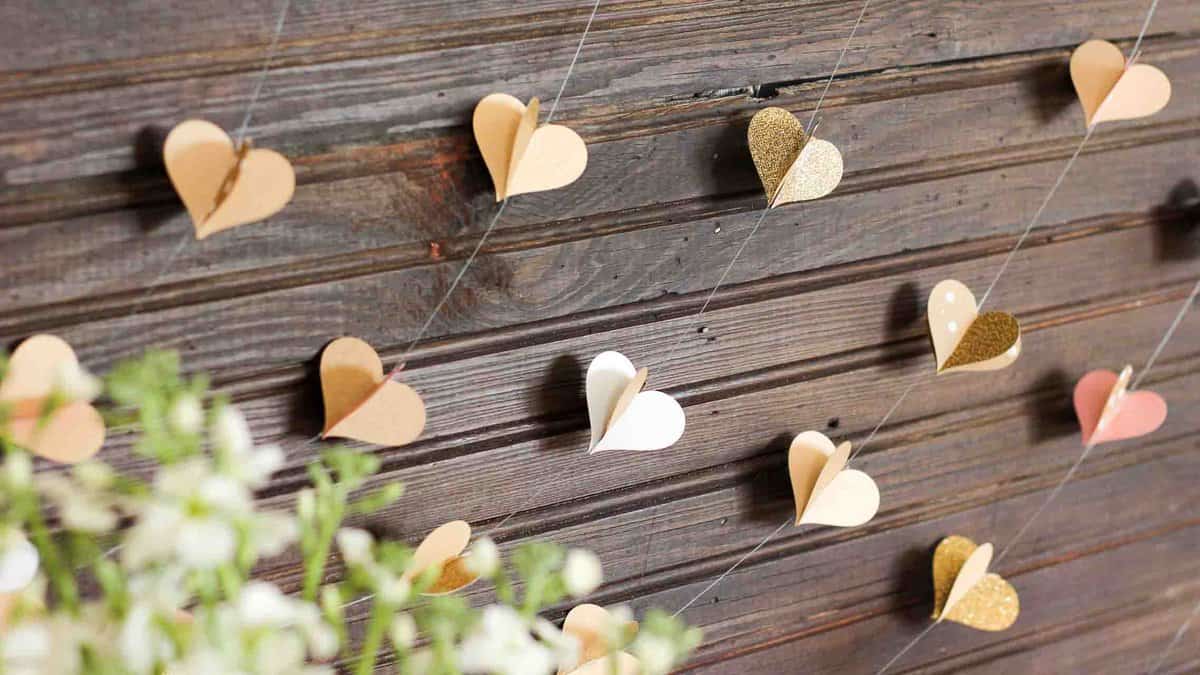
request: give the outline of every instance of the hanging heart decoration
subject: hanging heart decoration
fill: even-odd
[[[656,391],[641,391],[648,376],[648,369],[636,370],[629,359],[616,351],[606,351],[596,356],[589,366],[586,377],[586,392],[591,430],[589,454],[613,449],[642,451],[662,449],[675,443],[684,432],[685,416],[679,403],[667,394]]]
[[[580,136],[568,127],[555,124],[538,125],[539,101],[534,97],[527,107],[514,97],[499,93],[486,96],[476,106],[473,117],[473,128],[476,141],[494,184],[497,202],[519,194],[551,190],[566,186],[578,179],[586,168],[588,156],[586,145]]]
[[[381,360],[375,350],[360,338],[344,337],[333,341],[323,351],[320,368],[326,423],[321,437],[347,438],[384,446],[403,446],[415,440],[423,430],[426,420],[425,406],[419,395],[407,385],[394,380],[397,371],[385,376]]]
[[[974,296],[963,283],[953,280],[944,280],[936,285],[930,295],[928,303],[928,321],[939,374],[954,371],[988,371],[1001,369],[1013,363],[1020,354],[1021,342],[1020,326],[1016,318],[1006,312],[987,312],[979,314]]]
[[[819,524],[840,527],[854,527],[868,522],[878,511],[880,496],[876,483],[864,472],[846,468],[852,445],[847,441],[836,447],[828,437],[818,431],[807,431],[795,436],[789,450],[788,466],[796,507],[796,524]]]
[[[771,207],[794,202],[817,199],[831,193],[839,184],[843,174],[843,161],[840,151],[829,141],[806,137],[802,123],[787,110],[776,107],[767,107],[754,115],[748,129],[748,142],[752,158]]]

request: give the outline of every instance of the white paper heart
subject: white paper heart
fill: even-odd
[[[684,432],[685,418],[682,408],[672,397],[657,391],[640,391],[639,373],[625,356],[615,351],[607,351],[596,356],[589,366],[586,378],[586,391],[591,429],[590,453],[614,449],[641,451],[662,449],[675,443]]]
[[[857,470],[845,469],[852,447],[848,441],[836,447],[828,437],[816,431],[806,431],[796,436],[789,450],[788,466],[797,510],[796,524],[820,524],[838,527],[854,527],[868,522],[878,511],[880,497],[877,485],[866,473]]]

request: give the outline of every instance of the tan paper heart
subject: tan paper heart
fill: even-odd
[[[820,524],[841,527],[852,527],[866,523],[876,514],[880,501],[878,487],[868,475],[860,471],[844,469],[850,456],[851,444],[847,441],[836,447],[828,437],[818,431],[806,431],[796,436],[789,449],[788,466],[796,507],[796,524]]]
[[[163,150],[164,162],[170,179],[191,217],[197,239],[202,239],[216,232],[267,218],[282,209],[291,199],[295,186],[294,171],[287,159],[275,151],[264,149],[251,149],[247,141],[238,149],[230,138],[219,126],[203,120],[188,120],[177,125],[167,136]]]
[[[429,588],[424,591],[423,595],[435,596],[448,594],[466,587],[475,582],[479,578],[465,566],[463,554],[470,542],[471,528],[467,522],[459,520],[447,523],[437,528],[428,535],[417,548],[409,565],[402,577],[410,582],[430,568],[440,568],[440,575]]]
[[[755,114],[748,128],[748,142],[752,158],[771,208],[793,202],[817,199],[831,193],[840,182],[843,172],[843,162],[841,154],[833,144],[817,138],[807,139],[801,122],[788,111],[777,107],[768,107]]]
[[[944,280],[936,285],[930,295],[928,305],[928,321],[939,374],[954,371],[987,371],[1001,369],[1013,363],[1021,353],[1021,335],[1019,323],[1011,314],[1000,312],[987,312],[979,314],[974,296],[963,283],[953,280]]]
[[[1171,95],[1171,85],[1166,75],[1156,67],[1138,63],[1128,64],[1120,49],[1111,43],[1103,40],[1091,40],[1082,44],[1073,52],[1070,63],[1071,77],[1085,114],[1085,122],[1089,127],[1104,122],[1139,118],[1155,114],[1167,105]]]
[[[1019,613],[1019,599],[1014,587],[998,575],[987,571],[993,555],[993,546],[989,543],[978,546],[968,538],[959,536],[948,536],[939,543],[934,553],[933,568],[935,599],[933,618],[938,622],[948,620],[989,632],[1005,630],[1015,622]]]
[[[359,338],[345,337],[333,341],[323,351],[320,368],[326,423],[321,438],[334,437],[347,438],[384,446],[402,446],[415,440],[424,428],[426,417],[424,402],[412,388],[384,374],[382,363],[374,349]]]
[[[580,645],[580,655],[575,668],[560,668],[557,675],[580,675],[586,672],[585,668],[592,662],[601,659],[607,664],[605,657],[620,646],[611,644],[610,638],[615,635],[621,638],[621,644],[626,644],[632,641],[638,630],[637,622],[629,622],[622,626],[616,623],[617,619],[605,608],[592,604],[582,604],[573,608],[565,618],[562,630],[564,634],[574,637]]]
[[[5,379],[0,384],[0,402],[8,406],[10,415],[6,432],[13,442],[42,457],[61,463],[76,463],[94,456],[103,445],[106,429],[102,416],[89,402],[81,400],[54,401],[58,379],[65,372],[79,368],[77,357],[69,345],[59,337],[44,334],[34,336],[22,342],[10,357]]]
[[[476,141],[494,183],[497,202],[519,194],[557,189],[572,183],[584,172],[587,162],[587,146],[578,134],[565,126],[553,124],[538,125],[539,101],[534,97],[527,106],[508,94],[491,94],[482,99],[476,106],[473,117],[473,128]]]

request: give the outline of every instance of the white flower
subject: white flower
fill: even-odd
[[[237,600],[238,615],[245,624],[255,627],[281,627],[289,625],[296,621],[297,617],[296,605],[272,584],[260,581],[251,581],[244,586]]]
[[[222,451],[234,456],[244,455],[252,450],[253,444],[249,426],[241,412],[235,407],[231,405],[222,406],[216,417],[210,433],[215,446]]]
[[[549,647],[553,652],[557,668],[561,670],[570,670],[577,666],[581,657],[582,645],[578,638],[562,631],[556,626],[545,619],[539,617],[534,621],[533,630],[538,639]]]
[[[578,598],[591,593],[599,587],[603,579],[601,563],[598,557],[590,551],[583,549],[571,549],[567,553],[562,573],[564,585],[571,596]]]
[[[408,579],[393,574],[380,568],[373,569],[378,596],[381,600],[389,604],[396,605],[402,604],[408,600],[411,594],[411,583]]]
[[[305,523],[310,523],[314,521],[316,514],[316,496],[315,491],[311,488],[304,488],[298,492],[296,502],[296,512],[299,519]]]
[[[398,612],[394,616],[389,628],[389,636],[394,645],[399,649],[404,650],[410,649],[416,642],[418,631],[415,621],[409,613],[405,612]]]
[[[211,569],[233,560],[236,550],[236,534],[231,526],[225,521],[215,518],[186,518],[182,522],[175,537],[175,555],[184,566],[193,569]]]
[[[663,637],[651,634],[641,634],[635,641],[632,647],[632,652],[638,659],[645,675],[664,675],[670,671],[674,664],[674,649],[670,641]]]
[[[91,401],[99,395],[102,389],[101,382],[76,361],[71,361],[60,364],[55,375],[55,388],[71,401]]]
[[[358,565],[363,564],[372,559],[372,550],[374,543],[374,537],[368,532],[363,529],[343,527],[336,533],[336,542],[343,558],[349,565]]]
[[[246,486],[229,477],[220,475],[213,475],[205,478],[197,485],[195,492],[195,497],[202,501],[206,507],[213,509],[227,515],[241,515],[253,511],[253,498]]]
[[[42,672],[42,666],[51,656],[52,637],[49,627],[43,623],[24,622],[8,628],[0,642],[0,662],[3,672],[20,672],[35,673]]]
[[[490,605],[483,610],[481,620],[459,645],[459,665],[464,673],[488,673],[494,675],[540,675],[553,672],[556,665],[553,654],[543,645],[533,639],[525,622],[513,608],[500,605]]]
[[[0,536],[0,593],[9,593],[21,590],[31,583],[37,573],[39,565],[39,555],[37,549],[30,543],[22,532],[16,529],[9,529]]]
[[[32,482],[33,470],[32,460],[26,452],[14,450],[10,450],[5,460],[4,469],[5,479],[11,489],[27,488]]]
[[[94,460],[79,463],[72,467],[72,475],[86,489],[97,491],[110,489],[115,481],[116,474],[111,467],[103,462]]]
[[[238,476],[251,487],[260,487],[268,483],[271,476],[283,466],[285,458],[282,448],[276,444],[269,444],[260,447],[248,453],[235,467]]]
[[[250,543],[261,557],[272,557],[282,554],[291,544],[295,542],[299,534],[299,528],[293,517],[287,514],[272,512],[263,512],[256,515],[251,525]]]
[[[186,392],[173,402],[168,418],[170,423],[177,431],[188,434],[196,434],[200,432],[204,422],[204,412],[200,400],[194,395]]]
[[[139,675],[153,673],[156,663],[170,659],[173,653],[171,642],[158,626],[156,613],[150,606],[137,602],[129,610],[117,638],[117,647],[126,668]]]
[[[62,474],[48,473],[37,476],[36,482],[43,495],[57,507],[60,518],[67,529],[92,533],[103,533],[111,531],[116,527],[119,517],[103,489],[95,489],[80,481],[73,482]],[[83,470],[91,482],[102,480],[97,471]]]
[[[469,555],[464,558],[464,564],[469,571],[478,576],[487,578],[492,577],[499,565],[500,552],[498,548],[491,538],[485,536],[478,539],[472,544]]]

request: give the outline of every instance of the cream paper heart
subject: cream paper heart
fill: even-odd
[[[556,189],[572,183],[584,172],[587,162],[587,146],[577,133],[565,126],[553,124],[538,125],[539,101],[534,97],[527,106],[508,94],[492,94],[483,98],[476,106],[473,117],[473,128],[476,141],[494,183],[497,202],[519,194]]]
[[[1071,56],[1070,67],[1071,78],[1084,111],[1086,125],[1090,127],[1103,122],[1141,118],[1154,114],[1166,106],[1171,96],[1171,85],[1166,75],[1156,67],[1138,63],[1128,64],[1120,49],[1111,43],[1103,40],[1090,40],[1077,47]]]
[[[62,339],[52,335],[43,334],[28,338],[20,344],[10,357],[6,374],[0,385],[0,401],[9,407],[9,417],[5,431],[12,441],[37,455],[59,463],[76,463],[94,456],[102,447],[106,433],[104,421],[99,412],[86,400],[69,400],[56,403],[47,416],[46,411],[58,389],[59,378],[65,373],[80,370],[80,365],[72,348]]]
[[[585,386],[591,429],[590,453],[614,449],[641,451],[662,449],[675,443],[684,432],[685,416],[679,404],[667,394],[656,391],[642,391],[648,374],[647,369],[637,370],[625,356],[615,351],[606,351],[596,356],[588,367]]]
[[[470,541],[471,529],[466,521],[457,520],[445,524],[432,531],[418,546],[402,578],[410,582],[430,568],[440,568],[439,577],[421,594],[429,596],[445,595],[469,586],[478,579],[478,575],[470,571],[464,563],[465,558],[464,553]]]
[[[1126,391],[1132,375],[1132,367],[1127,365],[1119,375],[1106,370],[1091,371],[1081,378],[1074,389],[1073,400],[1075,411],[1081,427],[1082,439],[1085,446],[1138,437],[1155,431],[1163,424],[1167,415],[1167,404],[1160,395],[1149,391]]]
[[[334,437],[347,438],[384,446],[402,446],[415,440],[423,430],[426,420],[425,406],[418,394],[408,385],[395,381],[392,375],[385,376],[379,356],[371,346],[358,338],[346,337],[334,340],[323,351],[320,366],[320,374],[325,410],[326,424],[321,438]]]
[[[868,475],[860,471],[846,468],[852,445],[847,441],[836,447],[828,437],[818,431],[805,431],[794,438],[788,453],[788,468],[796,506],[796,524],[819,524],[840,527],[854,527],[868,522],[878,511],[880,496],[877,485]]]
[[[748,142],[752,158],[771,208],[788,203],[817,199],[831,193],[839,184],[843,174],[843,161],[839,150],[830,142],[815,138],[806,139],[802,123],[788,111],[777,107],[768,107],[755,114],[748,128]]]
[[[580,654],[575,668],[560,668],[557,675],[583,675],[589,672],[592,664],[598,661],[606,666],[611,665],[608,657],[617,645],[610,644],[610,638],[619,633],[623,643],[631,642],[638,630],[638,623],[630,622],[623,626],[616,625],[617,619],[605,608],[592,604],[582,604],[573,608],[567,615],[563,623],[562,632],[575,638],[580,645]],[[618,658],[620,672],[635,675],[639,672],[637,659],[633,659],[634,670],[624,670],[627,654],[618,651],[613,657]]]
[[[163,155],[168,175],[191,218],[197,239],[202,239],[216,232],[264,219],[278,212],[290,201],[295,189],[295,173],[287,159],[275,151],[264,149],[250,149],[248,142],[235,149],[232,139],[219,127],[204,120],[188,120],[177,125],[168,135],[164,143]]]
[[[967,537],[951,536],[940,541],[934,553],[933,566],[935,601],[933,617],[937,622],[948,620],[986,631],[1003,631],[1015,622],[1019,613],[1019,599],[1014,587],[998,575],[987,571],[993,555],[993,547],[989,542],[978,547]]]
[[[928,322],[935,353],[938,374],[955,371],[988,371],[1001,369],[1016,361],[1021,349],[1019,322],[1011,314],[1000,312],[987,312],[979,314],[974,296],[963,283],[953,280],[944,280],[936,285],[930,295],[928,303]]]

